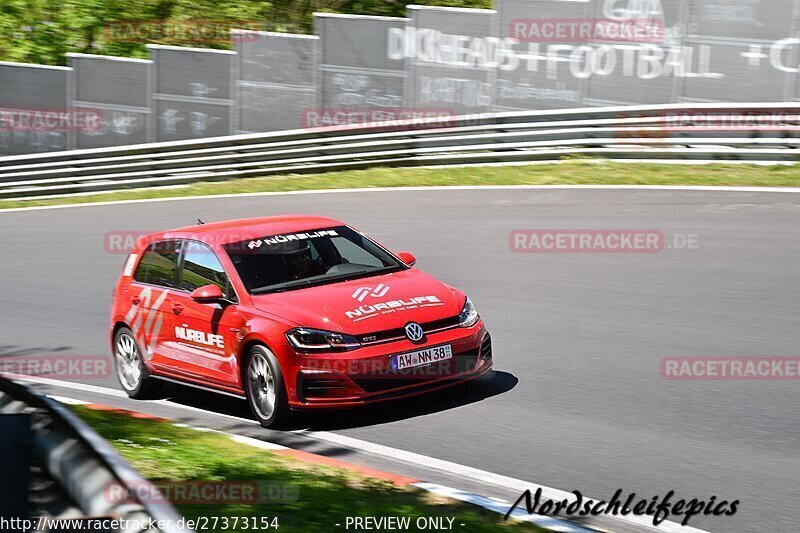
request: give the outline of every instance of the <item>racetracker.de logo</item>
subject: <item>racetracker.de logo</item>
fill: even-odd
[[[104,233],[103,239],[104,249],[106,253],[115,254],[127,254],[131,252],[139,246],[141,240],[154,232],[150,230],[112,230]]]
[[[126,255],[138,248],[143,248],[149,236],[156,232],[151,229],[145,230],[113,230],[105,232],[103,236],[103,246],[106,253],[113,254]],[[245,253],[277,239],[283,239],[283,236],[277,236],[273,239],[251,241],[249,234],[239,234],[235,232],[230,232],[223,235],[207,235],[204,239],[206,246],[195,248],[192,253],[203,253],[214,254],[213,247],[217,245],[224,245],[231,252]],[[280,240],[281,243],[287,240]]]
[[[48,108],[44,109],[26,109],[0,108],[0,130],[12,132],[61,132],[72,131],[86,133],[98,131],[102,126],[102,114],[100,110],[83,108],[61,109]]]
[[[800,115],[796,113],[752,111],[754,112],[713,112],[709,113],[687,112],[667,113],[663,118],[665,131],[707,130],[779,130],[796,131],[800,129]]]
[[[726,380],[741,381],[745,380],[780,381],[800,380],[800,357],[754,356],[669,356],[661,359],[660,364],[660,375],[666,380],[686,380],[691,381],[706,380],[715,381]]]
[[[187,43],[228,44],[232,41],[237,42],[251,41],[258,38],[257,31],[263,29],[261,23],[256,21],[236,19],[222,19],[218,20],[200,19],[188,19],[186,20],[125,20],[108,23],[103,29],[103,36],[106,41],[117,42],[147,43],[152,42]],[[232,29],[240,30],[232,33]]]
[[[180,480],[182,481],[131,482],[125,485],[117,481],[109,482],[104,488],[103,495],[106,502],[114,505],[137,502],[156,504],[170,503],[182,505],[224,504],[228,505],[273,504],[285,504],[294,503],[298,500],[299,490],[297,486],[289,483],[262,481],[212,481]]]
[[[434,128],[452,127],[456,114],[453,109],[380,108],[344,108],[325,107],[321,108],[304,108],[301,112],[301,123],[303,128],[310,129],[336,127],[360,128],[366,127],[408,129],[413,128],[423,129]]]
[[[664,39],[665,31],[663,20],[652,18],[621,20],[602,18],[517,18],[510,21],[508,27],[509,36],[520,42],[561,43],[623,42],[658,44]]]
[[[633,253],[643,254],[658,253],[664,249],[664,234],[658,230],[626,230],[606,229],[602,230],[586,229],[569,230],[545,229],[520,229],[512,231],[509,235],[509,247],[513,253],[561,253],[570,254],[593,253]]]
[[[12,355],[0,355],[0,374],[27,376],[41,376],[61,379],[65,378],[96,379],[105,379],[112,375],[112,364],[109,356],[97,355],[38,354],[28,355]]]

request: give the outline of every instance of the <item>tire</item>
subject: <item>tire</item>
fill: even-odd
[[[254,416],[263,427],[274,429],[284,426],[289,421],[291,413],[288,403],[285,382],[277,358],[264,346],[258,345],[251,348],[248,354],[244,374],[244,378],[247,401]]]
[[[144,364],[143,353],[132,331],[126,327],[121,327],[116,333],[114,339],[114,359],[115,373],[122,388],[132,399],[147,399],[156,397],[161,388],[161,383],[155,379],[151,377]]]

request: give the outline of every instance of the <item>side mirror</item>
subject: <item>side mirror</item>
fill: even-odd
[[[192,299],[200,303],[217,303],[224,299],[224,296],[219,286],[212,284],[202,286],[194,290],[191,294]]]
[[[399,252],[397,255],[399,259],[405,263],[406,265],[411,266],[415,265],[416,259],[414,255],[409,252]]]

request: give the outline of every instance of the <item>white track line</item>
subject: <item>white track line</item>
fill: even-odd
[[[68,405],[88,405],[92,402],[85,401],[63,396],[55,395],[48,395],[48,397],[60,403]]]
[[[494,499],[433,483],[419,482],[412,485],[429,492],[475,505],[500,514],[505,515],[511,503],[504,500]],[[593,531],[585,528],[578,524],[566,522],[559,518],[544,515],[528,514],[525,510],[517,508],[511,515],[512,519],[533,523],[550,531],[566,533],[593,533]]]
[[[299,430],[292,432],[317,440],[346,447],[375,455],[397,460],[456,475],[466,479],[517,491],[521,493],[530,489],[533,493],[537,488],[541,488],[543,498],[558,501],[566,499],[573,502],[574,497],[572,493],[526,481],[435,458],[366,441],[331,432]],[[658,527],[654,526],[651,518],[644,516],[621,516],[603,515],[609,519],[622,521],[652,531],[667,533],[708,533],[703,530],[667,521],[662,522]],[[13,378],[36,383],[115,397],[129,398],[123,391],[109,388],[39,377],[15,376]],[[252,425],[258,425],[257,421],[175,403],[164,400],[144,401],[145,404],[159,404],[178,409],[203,413],[204,415],[218,417]],[[585,499],[600,500],[586,496]]]
[[[511,503],[504,500],[494,499],[429,482],[418,482],[411,485],[423,490],[478,506],[505,516]],[[568,533],[591,533],[593,531],[554,517],[533,514],[529,514],[523,510],[518,508],[511,515],[512,519],[533,523],[550,531]],[[289,449],[284,446],[257,439],[236,434],[182,423],[172,423],[176,427],[180,427],[203,432],[208,432],[223,435],[235,442],[271,452]],[[91,402],[76,399],[57,395],[47,395],[52,399],[67,405],[91,405]]]
[[[1,209],[0,214],[10,212],[108,206],[154,202],[166,202],[175,201],[276,196],[378,192],[433,191],[465,190],[533,190],[572,189],[621,190],[656,190],[679,191],[760,192],[785,193],[800,193],[800,188],[786,187],[742,187],[720,186],[666,186],[644,185],[485,185],[475,186],[426,186],[404,187],[386,187],[334,189],[288,191],[279,192],[275,191],[265,192],[223,194],[124,200],[44,206],[39,206]]]
[[[130,400],[129,396],[121,390],[68,381],[59,380],[37,376],[29,376],[6,373],[3,375],[13,379],[90,393],[126,399]],[[257,421],[234,416],[226,414],[209,411],[189,405],[185,405],[165,400],[134,400],[140,401],[144,404],[153,404],[179,408],[183,410],[224,418],[240,423],[244,423],[257,426],[261,425]]]

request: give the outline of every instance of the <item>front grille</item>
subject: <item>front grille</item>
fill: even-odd
[[[361,342],[370,344],[382,342],[393,339],[402,338],[406,337],[404,327],[400,327],[361,335],[358,337]],[[454,327],[458,325],[458,316],[455,316],[437,320],[421,323],[423,330],[426,334],[433,331]]]
[[[353,381],[366,392],[370,393],[384,391],[396,388],[417,385],[427,382],[470,371],[475,368],[479,354],[478,348],[454,355],[452,359],[429,365],[401,370],[391,370],[350,376]]]

